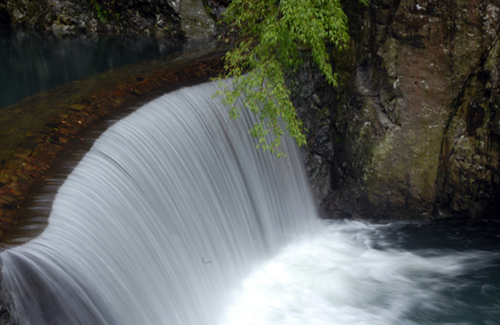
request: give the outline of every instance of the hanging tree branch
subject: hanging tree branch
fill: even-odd
[[[225,61],[226,77],[233,78],[233,85],[229,86],[220,83],[221,89],[217,94],[223,96],[223,102],[230,107],[230,118],[240,118],[239,108],[234,104],[238,98],[243,98],[244,107],[257,115],[259,120],[249,132],[258,139],[258,146],[279,156],[284,155],[280,150],[281,138],[284,132],[282,124],[291,137],[295,139],[299,146],[305,144],[306,140],[302,121],[298,117],[290,99],[290,92],[285,83],[284,70],[298,67],[302,62],[299,55],[299,46],[310,48],[313,60],[332,86],[337,86],[337,75],[333,73],[325,43],[329,42],[341,49],[348,41],[347,19],[339,0],[234,0],[224,15],[224,22],[230,26],[233,32],[238,32],[239,40],[234,48],[226,54]],[[369,0],[358,0],[367,5]],[[268,138],[271,133],[274,137]]]

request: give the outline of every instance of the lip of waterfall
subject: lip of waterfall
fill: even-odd
[[[59,189],[64,182],[102,133],[112,125],[146,104],[160,97],[162,93],[168,93],[180,88],[192,86],[194,82],[185,82],[174,86],[168,86],[163,90],[148,93],[127,102],[127,105],[107,118],[95,123],[78,135],[78,141],[71,142],[66,146],[64,151],[58,155],[59,165],[54,164],[53,168],[46,170],[44,180],[31,189],[30,196],[27,200],[24,208],[19,210],[19,222],[18,226],[7,233],[0,243],[1,250],[3,250],[15,247],[26,243],[35,238],[43,232],[48,223],[48,219],[52,209],[52,204]]]
[[[229,45],[211,42],[200,48],[196,46],[180,53],[117,68],[98,75],[53,88],[34,95],[16,104],[1,109],[0,122],[2,133],[0,140],[0,173],[3,204],[0,204],[0,214],[2,218],[0,225],[1,239],[20,221],[17,217],[24,204],[27,195],[35,184],[43,178],[44,172],[56,162],[58,153],[82,131],[101,118],[106,118],[108,114],[124,107],[130,101],[145,93],[168,89],[173,90],[188,83],[195,84],[205,81],[222,71],[222,58]],[[204,73],[199,74],[202,65]]]
[[[217,324],[224,312],[231,292],[254,265],[273,255],[294,236],[316,227],[316,214],[296,146],[288,140],[284,145],[289,158],[278,161],[268,153],[254,150],[255,142],[248,135],[251,115],[239,121],[229,121],[220,104],[211,99],[217,85],[210,83],[173,92],[153,101],[112,126],[98,139],[61,186],[54,200],[48,226],[40,236],[25,244],[0,253],[3,264],[2,287],[12,295],[15,313],[20,320],[32,324]]]

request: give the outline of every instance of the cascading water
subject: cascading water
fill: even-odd
[[[211,97],[216,90],[216,84],[205,84],[166,95],[148,104],[111,127],[99,138],[61,187],[55,199],[47,228],[39,237],[24,245],[3,252],[3,287],[11,294],[16,313],[21,321],[32,324],[217,324],[224,313],[232,291],[255,264],[270,257],[295,234],[312,228],[316,215],[297,152],[289,140],[284,145],[289,159],[277,160],[272,155],[254,149],[255,143],[248,135],[251,119],[232,122]]]
[[[500,264],[499,245],[500,233],[493,231],[493,236],[476,229],[477,235],[459,239],[465,229],[453,227],[443,232],[447,226],[404,223],[373,225],[350,221],[335,221],[314,235],[292,244],[246,279],[229,312],[225,324],[236,325],[272,324],[301,325],[457,325],[500,324]],[[465,242],[474,247],[484,245],[483,250],[460,247]],[[410,242],[416,238],[420,241],[413,248]],[[437,248],[432,245],[433,240],[438,243]],[[453,248],[444,248],[446,243]],[[472,245],[472,240],[479,241]]]
[[[435,225],[424,231],[425,225],[401,224],[371,225],[350,221],[322,224],[318,221],[295,145],[286,140],[287,159],[278,160],[266,153],[253,149],[255,143],[246,132],[253,121],[248,115],[241,121],[229,121],[221,105],[210,98],[217,88],[212,83],[177,91],[155,100],[114,125],[102,135],[61,187],[55,199],[48,227],[39,237],[24,245],[2,252],[4,289],[10,293],[19,319],[26,324],[115,324],[251,325],[264,324],[308,325],[500,324],[500,284],[499,233],[474,231],[475,237]],[[424,240],[411,239],[420,231]]]

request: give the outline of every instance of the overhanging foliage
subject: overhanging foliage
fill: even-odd
[[[230,118],[239,118],[240,110],[234,105],[237,99],[242,95],[244,106],[258,116],[259,122],[254,125],[250,132],[259,142],[258,146],[279,156],[283,155],[279,149],[283,132],[281,120],[288,133],[295,139],[299,146],[306,143],[302,121],[298,117],[290,99],[290,92],[285,83],[284,70],[298,67],[302,63],[299,54],[299,50],[306,49],[310,50],[313,59],[330,84],[335,87],[337,83],[337,76],[333,73],[325,43],[329,42],[341,50],[349,39],[346,16],[339,0],[234,0],[224,15],[224,22],[230,26],[232,32],[237,32],[239,40],[233,50],[227,53],[225,60],[226,74],[220,78],[233,78],[233,86],[226,86],[221,83],[221,90],[217,93],[223,96],[223,102],[230,107]],[[274,135],[270,141],[265,138],[269,133]],[[369,0],[358,0],[366,4]]]

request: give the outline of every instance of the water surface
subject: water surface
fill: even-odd
[[[478,225],[453,225],[406,223],[372,224],[350,221],[333,221],[325,224],[323,231],[290,244],[276,257],[257,269],[244,282],[241,290],[234,295],[234,303],[227,315],[225,325],[279,324],[294,325],[304,324],[313,325],[402,325],[457,325],[500,324],[500,232],[497,224],[489,223]]]
[[[112,35],[88,35],[56,36],[52,34],[29,30],[0,28],[0,88],[1,92],[0,101],[0,108],[13,104],[35,93],[106,71],[121,66],[168,55],[183,49],[183,43],[135,35],[126,36]]]

